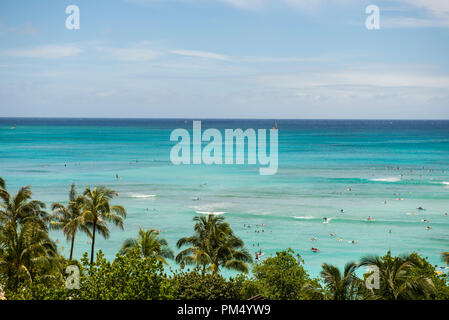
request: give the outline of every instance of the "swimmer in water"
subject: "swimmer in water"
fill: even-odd
[[[365,220],[370,221],[372,220],[370,216],[369,215],[367,219]]]
[[[391,229],[390,230],[389,228],[388,233],[391,233]]]
[[[339,211],[342,213],[344,213],[344,210],[342,209]]]
[[[427,226],[426,229],[428,230],[433,229],[429,226]]]
[[[326,217],[324,217],[323,220],[324,223],[328,222],[328,218]]]
[[[313,237],[311,240],[314,241],[318,240],[317,239]]]
[[[342,240],[344,239],[340,237],[338,240],[340,242],[344,241]]]
[[[330,237],[331,236],[333,237],[337,235],[334,233],[330,233]]]

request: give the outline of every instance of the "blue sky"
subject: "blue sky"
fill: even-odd
[[[192,118],[321,118],[412,119],[449,119],[449,0],[401,0],[379,1],[349,0],[141,0],[49,1],[1,0],[0,5],[0,116],[57,117],[169,117]],[[80,30],[65,29],[65,8],[72,3],[80,7]],[[372,3],[380,8],[380,30],[367,30],[365,8]]]

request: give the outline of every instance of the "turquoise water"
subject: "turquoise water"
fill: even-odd
[[[96,247],[112,259],[126,238],[136,236],[139,227],[159,229],[176,252],[175,243],[180,237],[193,234],[193,216],[210,212],[221,212],[252,253],[260,249],[265,253],[262,260],[279,250],[291,247],[303,257],[307,271],[316,276],[323,261],[340,265],[368,254],[385,254],[390,248],[394,255],[416,251],[428,257],[433,264],[441,265],[440,252],[449,249],[449,217],[443,214],[449,211],[449,121],[409,121],[279,120],[279,171],[273,176],[259,176],[259,165],[172,165],[169,159],[170,149],[175,144],[168,139],[174,128],[192,128],[192,120],[54,119],[4,119],[0,120],[0,176],[5,178],[11,193],[24,185],[32,185],[35,197],[48,203],[66,201],[70,183],[75,182],[81,191],[86,186],[105,185],[119,191],[119,197],[113,202],[125,206],[128,212],[124,231],[113,229],[110,239],[99,238]],[[272,128],[272,120],[202,120],[203,128]],[[80,235],[75,246],[75,257],[89,250],[88,238]],[[68,257],[69,245],[59,232],[52,232],[53,239],[58,239],[61,252]],[[319,247],[320,253],[311,252],[311,247]],[[328,224],[323,223],[323,216],[331,219]],[[368,215],[375,221],[366,222]]]

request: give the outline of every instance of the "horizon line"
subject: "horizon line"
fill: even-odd
[[[427,118],[423,119],[403,118],[371,118],[373,119],[365,118],[218,118],[174,117],[61,117],[57,116],[53,117],[40,117],[18,116],[0,116],[0,119],[64,119],[103,120],[193,120],[260,120],[323,120],[330,121],[328,120],[343,121],[410,121],[449,121],[449,118],[445,119],[441,119]]]

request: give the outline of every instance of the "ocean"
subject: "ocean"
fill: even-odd
[[[139,227],[158,229],[176,254],[176,240],[193,233],[193,216],[214,213],[223,215],[252,254],[260,250],[264,252],[261,261],[280,250],[291,248],[304,259],[305,268],[313,276],[318,276],[322,262],[332,263],[342,267],[347,261],[356,261],[364,255],[384,255],[389,249],[394,254],[417,252],[428,258],[434,265],[442,265],[441,252],[449,250],[449,204],[449,121],[367,120],[277,120],[279,141],[279,169],[276,175],[259,175],[259,165],[173,165],[170,161],[170,150],[176,143],[170,141],[170,133],[177,128],[192,130],[192,119],[56,119],[0,118],[0,176],[6,180],[9,191],[14,194],[21,186],[32,185],[35,199],[43,200],[49,208],[52,202],[67,202],[70,185],[74,182],[81,193],[86,186],[106,185],[120,194],[112,203],[123,205],[128,211],[124,231],[113,228],[109,239],[97,238],[96,250],[101,249],[109,259],[113,258],[126,238],[136,237]],[[203,128],[230,129],[271,129],[274,120],[233,120],[201,119]],[[79,234],[75,244],[75,259],[90,250],[89,238]],[[61,253],[68,257],[70,245],[59,231],[51,231],[52,238],[57,239]],[[311,252],[312,247],[318,248],[320,252]],[[325,216],[329,223],[322,223]],[[224,275],[234,274],[225,270]]]

